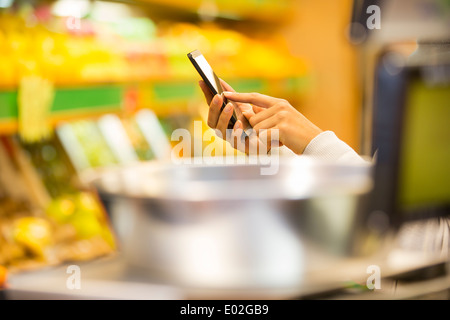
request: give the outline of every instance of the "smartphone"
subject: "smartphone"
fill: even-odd
[[[221,85],[220,80],[215,73],[205,58],[199,50],[195,50],[187,54],[188,57],[212,93],[214,95],[223,93],[223,89]],[[236,112],[233,109],[233,114],[229,122],[228,128],[233,128],[237,120]],[[223,104],[221,110],[225,108],[227,101],[223,95]]]

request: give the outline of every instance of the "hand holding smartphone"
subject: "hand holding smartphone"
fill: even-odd
[[[221,85],[220,80],[215,73],[205,58],[199,50],[195,50],[189,53],[188,52],[188,57],[203,80],[213,95],[219,94],[223,94],[223,89]],[[235,110],[233,110],[233,114],[231,118],[229,123],[229,127],[233,127],[237,121],[237,116]],[[221,109],[222,110],[226,107],[227,101],[223,95],[223,103]]]

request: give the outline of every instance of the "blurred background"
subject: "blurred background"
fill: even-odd
[[[387,48],[404,58],[417,51],[422,31],[425,40],[448,39],[450,2],[446,0],[426,1],[392,1],[381,9],[381,29],[367,30],[365,26],[367,1],[337,0],[193,0],[189,1],[175,0],[0,0],[0,265],[12,271],[30,270],[67,261],[88,260],[116,251],[117,243],[107,217],[95,194],[85,190],[80,182],[80,174],[86,170],[165,158],[173,146],[170,135],[177,127],[193,131],[194,120],[202,121],[204,132],[208,131],[206,120],[208,108],[198,85],[199,77],[185,54],[199,48],[219,76],[240,92],[258,92],[286,99],[322,130],[331,130],[362,155],[373,156],[373,116],[374,78],[379,57]],[[440,101],[445,101],[449,92],[447,88]],[[238,153],[226,147],[224,154]],[[189,158],[195,154],[180,154]],[[445,131],[440,138],[449,137]]]
[[[53,257],[56,261],[77,255],[91,257],[114,249],[113,239],[91,194],[80,190],[76,175],[86,169],[135,161],[155,159],[171,146],[170,135],[175,128],[192,129],[194,119],[205,122],[208,108],[198,85],[199,77],[185,54],[196,49],[201,50],[217,74],[240,92],[259,92],[287,99],[321,128],[333,130],[356,150],[360,149],[360,107],[361,85],[358,79],[357,49],[350,42],[347,34],[352,12],[353,1],[294,1],[290,0],[200,1],[105,1],[71,0],[44,1],[0,0],[0,45],[2,56],[0,63],[0,122],[2,169],[1,221],[3,230],[0,263],[7,266],[28,264],[28,258],[48,263],[45,249],[51,243],[66,243],[69,248]],[[39,218],[34,220],[27,216],[51,216],[61,230],[61,235],[49,231],[53,226]],[[40,222],[48,237],[34,243],[32,233]],[[236,152],[226,147],[225,153]],[[24,233],[25,240],[15,233]],[[154,136],[163,137],[156,142]]]

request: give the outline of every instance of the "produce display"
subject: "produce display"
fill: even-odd
[[[0,49],[4,58],[0,61],[0,71],[2,75],[0,86],[8,88],[17,86],[21,78],[33,75],[43,77],[51,81],[56,85],[64,85],[85,84],[103,82],[115,82],[133,80],[142,80],[165,72],[160,53],[153,49],[151,39],[145,42],[128,39],[124,36],[114,33],[116,26],[97,25],[92,21],[86,19],[80,20],[79,29],[74,30],[78,33],[73,33],[66,23],[65,19],[53,17],[50,13],[50,7],[42,7],[32,12],[20,13],[0,12]],[[142,28],[152,21],[142,21],[138,27]]]
[[[116,243],[106,215],[95,195],[77,187],[77,179],[69,162],[62,158],[63,153],[55,140],[49,140],[38,144],[28,145],[22,143],[13,137],[3,137],[0,146],[0,162],[2,169],[0,173],[0,265],[16,271],[27,270],[63,262],[90,259],[115,252]]]
[[[196,81],[200,78],[187,58],[187,52],[200,49],[217,73],[238,89],[259,90],[269,86],[277,90],[282,86],[292,87],[292,82],[308,74],[305,61],[291,55],[284,40],[269,33],[263,35],[243,33],[212,21],[169,21],[152,19],[138,6],[132,6],[132,10],[121,10],[117,19],[106,19],[102,10],[113,4],[99,1],[80,1],[89,5],[82,15],[64,15],[55,8],[59,1],[15,1],[9,8],[0,8],[0,126],[0,172],[0,288],[4,285],[9,271],[28,270],[69,261],[91,259],[116,252],[116,240],[109,224],[107,215],[96,196],[80,184],[79,173],[84,170],[123,164],[117,153],[125,142],[138,161],[149,161],[158,157],[158,152],[171,144],[170,135],[176,128],[185,128],[192,131],[193,120],[203,120],[202,131],[209,130],[205,121],[205,103]],[[272,10],[285,10],[285,2],[250,0],[234,5],[245,16],[257,16],[252,8],[264,8],[265,16],[271,16]],[[99,125],[99,119],[112,109],[120,121],[125,140],[114,146],[114,135],[107,137]],[[145,131],[135,115],[142,109],[150,109],[157,116],[158,126]],[[230,8],[227,1],[220,1],[225,16]],[[160,137],[165,134],[167,141],[155,142],[151,135]],[[184,8],[183,1],[171,1],[170,4]],[[84,116],[92,109],[97,113],[97,117]],[[278,85],[270,86],[274,80]]]
[[[71,131],[75,140],[71,140],[67,144],[66,148],[73,148],[80,146],[82,150],[77,150],[78,154],[81,151],[87,161],[86,168],[93,168],[117,164],[117,160],[108,146],[95,121],[86,119],[86,120],[77,121],[67,124]]]
[[[122,123],[125,130],[132,146],[135,151],[137,156],[139,160],[143,161],[150,160],[154,159],[154,153],[151,148],[148,141],[147,142],[145,138],[142,133],[134,118],[127,117],[127,118],[122,119]]]
[[[304,75],[306,71],[304,61],[291,56],[283,40],[266,34],[262,37],[251,37],[230,29],[225,29],[213,23],[197,24],[182,22],[157,24],[146,16],[132,16],[112,22],[99,19],[102,15],[94,12],[84,18],[58,17],[52,14],[51,5],[43,5],[36,7],[23,7],[19,9],[0,10],[0,49],[2,56],[0,63],[0,88],[17,87],[21,79],[31,75],[40,76],[53,82],[56,86],[135,81],[145,81],[155,79],[172,79],[195,76],[186,58],[186,54],[195,49],[200,49],[212,64],[217,67],[217,72],[227,78],[250,77],[280,77]]]
[[[118,141],[107,141],[99,125],[100,119],[85,119],[66,123],[57,129],[54,134],[42,141],[31,143],[22,141],[18,136],[4,137],[0,139],[0,200],[0,264],[14,270],[31,269],[47,265],[57,264],[68,260],[72,261],[89,259],[116,252],[115,238],[109,223],[107,215],[95,194],[88,190],[82,185],[78,174],[85,170],[108,166],[121,165],[119,160],[111,150],[124,145],[110,145]],[[143,134],[136,118],[138,114],[121,118],[117,118],[138,161],[146,161],[155,159],[154,148],[151,141]],[[176,127],[187,125],[183,121],[188,122],[185,117],[167,117],[161,121],[161,129],[167,134]],[[85,160],[80,164],[80,158]]]

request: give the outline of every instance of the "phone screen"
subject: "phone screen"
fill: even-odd
[[[198,64],[208,79],[210,83],[214,88],[216,92],[216,93],[220,94],[223,92],[221,84],[219,79],[214,72],[206,60],[203,55],[198,55],[195,59]]]

